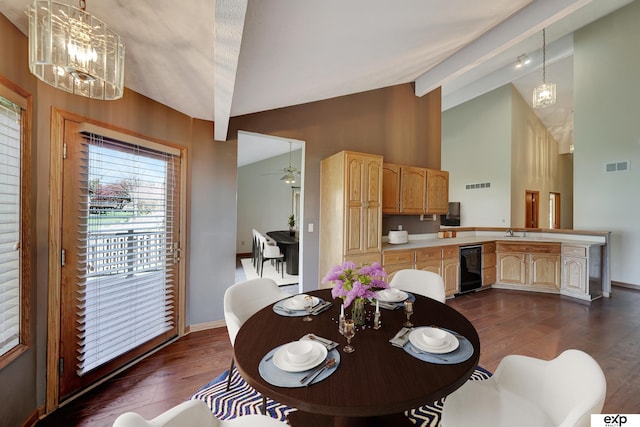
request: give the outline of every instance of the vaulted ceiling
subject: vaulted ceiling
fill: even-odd
[[[398,2],[383,0],[325,0],[309,1],[287,0],[138,0],[127,2],[120,0],[87,0],[86,10],[100,18],[124,38],[126,45],[125,84],[128,88],[195,118],[215,121],[215,139],[226,140],[229,117],[320,100],[414,81],[416,96],[421,96],[439,86],[443,87],[443,110],[512,81],[528,101],[533,87],[541,82],[541,30],[547,27],[547,81],[554,81],[557,66],[557,78],[572,79],[572,32],[631,1],[624,0],[405,0]],[[572,112],[571,82],[556,81],[560,92],[558,106],[545,109],[547,126],[558,135],[570,132],[564,127]],[[0,11],[23,32],[27,33],[26,11],[32,0],[0,0]],[[533,60],[527,70],[513,70],[516,57],[525,52]]]

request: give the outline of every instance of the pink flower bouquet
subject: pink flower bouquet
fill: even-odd
[[[375,263],[358,267],[356,263],[347,261],[342,264],[334,266],[322,280],[323,284],[333,283],[332,294],[333,298],[341,297],[344,301],[344,307],[348,307],[354,299],[359,298],[370,300],[376,299],[376,291],[390,288],[386,280],[387,274],[379,263]]]

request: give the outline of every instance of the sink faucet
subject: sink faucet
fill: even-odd
[[[514,234],[513,229],[509,228],[511,229],[507,229],[506,234],[510,237],[514,237]]]

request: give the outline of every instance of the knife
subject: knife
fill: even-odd
[[[399,305],[395,304],[388,303],[384,302],[379,302],[379,306],[382,308],[388,309],[390,310],[394,310],[400,307]]]
[[[312,309],[311,314],[316,315],[324,311],[329,308],[332,304],[332,303],[327,301],[321,304],[313,310]]]
[[[303,383],[317,372],[321,370],[326,364],[328,360],[329,359],[325,359],[322,363],[313,369],[309,372],[304,377],[300,379],[300,383]]]

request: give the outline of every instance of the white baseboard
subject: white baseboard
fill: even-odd
[[[613,281],[611,281],[612,286],[615,286],[627,288],[636,290],[640,290],[640,285],[633,284],[621,282]]]
[[[226,327],[226,324],[224,320],[219,320],[215,321],[207,322],[191,325],[186,328],[186,333],[196,332],[206,330],[217,328]]]

